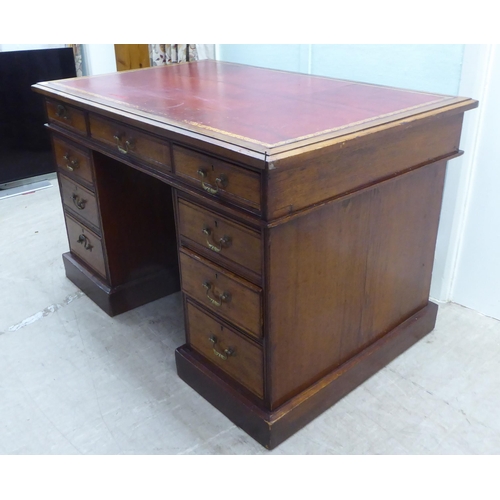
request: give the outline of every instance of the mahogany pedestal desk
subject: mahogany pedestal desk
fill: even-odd
[[[70,251],[63,256],[67,277],[111,316],[182,289],[187,343],[176,350],[178,376],[260,443],[271,449],[297,431],[433,329],[438,307],[428,300],[446,162],[457,155],[464,111],[478,106],[475,100],[385,87],[213,61],[197,62],[35,84],[45,98],[69,241]]]

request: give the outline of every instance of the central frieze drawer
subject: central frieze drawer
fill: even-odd
[[[96,228],[100,228],[99,216],[96,198],[93,193],[63,175],[60,175],[61,187],[61,194],[64,205],[68,208],[76,213],[80,217]]]
[[[214,312],[254,337],[261,338],[262,331],[261,289],[247,281],[199,256],[193,252],[184,248],[180,252],[180,261],[182,288],[184,292]]]
[[[260,211],[261,201],[260,174],[230,163],[178,146],[173,146],[173,152],[175,173],[184,180],[200,188],[206,193],[218,198],[224,199],[233,203],[255,209]]]
[[[119,123],[94,115],[90,115],[90,132],[92,137],[108,146],[110,146],[118,153],[139,159],[152,164],[160,170],[168,172],[171,172],[170,150],[170,146],[168,142]]]
[[[179,223],[179,233],[183,244],[189,245],[194,243],[199,246],[195,250],[202,248],[209,258],[218,259],[225,267],[230,267],[237,272],[240,266],[257,275],[261,276],[261,242],[260,233],[256,231],[180,198],[178,203]]]
[[[262,348],[256,344],[246,339],[199,309],[189,301],[186,301],[187,321],[189,344],[197,351],[233,378],[242,384],[259,397],[263,398],[263,359]]]

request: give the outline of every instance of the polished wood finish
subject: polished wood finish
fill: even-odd
[[[262,324],[261,289],[257,287],[220,266],[214,264],[191,251],[183,248],[180,252],[180,262],[183,292],[247,333],[252,336],[262,337]],[[225,293],[228,298],[224,299]]]
[[[259,398],[263,398],[263,356],[261,346],[252,342],[236,332],[225,324],[205,312],[188,300],[186,301],[187,333],[190,345],[195,350],[258,396]],[[216,343],[212,342],[215,337]]]
[[[97,152],[93,154],[96,177],[96,186],[99,198],[102,221],[103,235],[107,251],[113,258],[109,260],[110,284],[116,286],[167,270],[178,273],[176,234],[171,190],[168,185],[158,182],[153,178]]]
[[[81,183],[92,189],[94,181],[89,151],[79,147],[74,143],[53,135],[53,147],[56,163],[59,169],[66,175],[74,178]]]
[[[319,155],[308,152],[295,157],[278,160],[273,163],[274,168],[269,171],[268,184],[268,217],[272,219],[293,213],[316,203],[350,193],[364,186],[368,186],[442,158],[449,159],[450,152],[458,151],[463,114],[453,114],[445,116],[434,116],[418,120],[406,121],[397,127],[384,128],[377,134],[359,134],[347,141],[338,143],[324,148]]]
[[[162,141],[133,128],[124,126],[120,123],[91,115],[90,118],[90,133],[91,137],[109,146],[113,147],[120,153],[150,163],[158,169],[167,172],[171,170],[170,161],[170,149],[169,144]]]
[[[436,165],[432,164],[384,182],[355,196],[324,205],[320,209],[271,229],[269,237],[273,242],[268,251],[269,266],[272,270],[269,276],[267,305],[269,316],[267,343],[268,353],[270,408],[274,409],[349,359],[427,304],[446,163]],[[301,335],[290,335],[290,331],[305,332]]]
[[[61,195],[63,203],[66,209],[73,217],[82,219],[84,223],[90,226],[95,232],[100,233],[100,216],[98,210],[97,201],[95,195],[90,191],[61,173],[59,177],[60,183]]]
[[[69,252],[62,255],[66,276],[106,313],[113,317],[137,307],[165,296],[179,291],[179,277],[177,269],[167,269],[153,275],[149,275],[117,286],[110,286],[108,281],[98,275],[74,254]]]
[[[64,103],[50,100],[46,100],[46,105],[47,115],[50,122],[57,123],[57,125],[67,128],[79,134],[87,135],[87,127],[85,114],[82,110]]]
[[[39,84],[34,87],[47,97],[47,109],[59,170],[71,252],[63,256],[67,276],[112,316],[182,287],[187,342],[176,351],[178,375],[263,445],[272,449],[433,329],[437,307],[428,301],[434,251],[447,161],[461,154],[459,144],[464,112],[477,106],[474,100],[212,61],[198,62]],[[94,216],[84,218],[72,200],[73,192],[96,195]],[[85,250],[80,234],[91,235],[102,250],[102,258]],[[86,168],[67,171],[64,156],[68,150]],[[68,124],[60,105],[79,118]]]
[[[182,244],[211,259],[238,274],[249,276],[259,284],[262,271],[262,253],[261,236],[259,232],[242,224],[233,221],[215,212],[207,210],[198,205],[179,198],[178,205],[178,220],[180,237]]]
[[[176,350],[177,369],[179,376],[224,414],[266,448],[273,449],[287,439],[353,390],[426,335],[434,328],[438,306],[430,302],[426,306],[367,348],[274,411],[270,411],[251,398],[244,394],[234,381],[214,372],[205,359],[185,346]]]
[[[176,174],[184,180],[217,197],[239,205],[247,206],[259,210],[261,193],[260,184],[260,177],[258,173],[243,169],[224,161],[180,147],[174,147],[173,154]]]
[[[101,238],[94,233],[84,225],[79,223],[69,215],[65,216],[68,235],[69,245],[72,253],[79,257],[82,260],[102,277],[106,278],[107,274],[105,261]]]

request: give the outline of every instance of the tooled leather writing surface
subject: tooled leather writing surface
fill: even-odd
[[[406,111],[432,106],[444,106],[453,101],[453,97],[372,85],[309,75],[272,70],[215,61],[206,60],[195,62],[75,79],[50,82],[48,86],[89,100],[134,113],[152,115],[160,121],[182,127],[187,127],[208,135],[213,132],[227,136],[228,140],[237,139],[267,147],[278,146],[313,137],[361,123],[367,124],[384,117],[396,117]]]

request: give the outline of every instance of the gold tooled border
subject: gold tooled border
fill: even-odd
[[[230,132],[197,122],[185,120],[181,122],[169,119],[168,124],[180,127],[186,124],[199,129],[205,130],[266,147],[273,148],[335,132],[366,123],[396,115],[420,108],[425,107],[441,102],[454,99],[454,96],[443,96],[438,99],[398,110],[340,126],[297,137],[274,143],[268,143],[248,137]],[[158,115],[154,111],[132,105],[128,102],[103,96],[95,93],[80,89],[75,89],[75,87],[58,82],[53,86],[63,87],[82,94],[97,97],[102,104],[109,102],[119,104],[130,110],[133,110],[151,115],[156,121],[162,121],[157,118],[163,115]],[[402,89],[397,89],[407,92],[422,94],[427,94],[429,93]],[[361,83],[362,85],[378,87],[376,85]],[[173,108],[179,106],[177,103]]]

